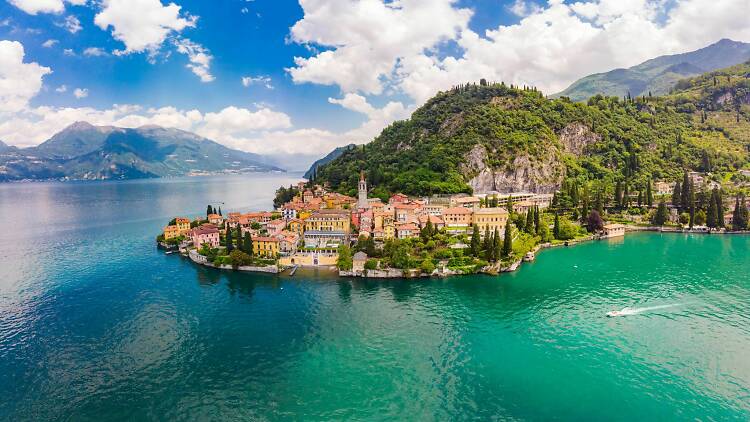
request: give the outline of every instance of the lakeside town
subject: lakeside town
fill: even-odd
[[[337,269],[340,275],[388,278],[436,276],[513,271],[524,261],[532,261],[539,249],[589,240],[622,237],[627,231],[644,230],[704,232],[742,232],[748,228],[748,209],[743,196],[738,193],[733,204],[723,200],[721,185],[699,172],[685,172],[683,180],[675,182],[655,181],[638,192],[630,192],[618,182],[611,197],[579,191],[575,184],[566,183],[555,193],[498,192],[412,197],[397,192],[385,200],[370,197],[365,173],[361,171],[356,199],[307,181],[277,191],[274,210],[243,213],[231,212],[224,215],[220,207],[208,205],[204,216],[192,220],[186,217],[175,217],[157,238],[159,245],[170,250],[176,250],[198,264],[224,269],[276,273],[290,270],[291,274],[299,267],[319,267]]]

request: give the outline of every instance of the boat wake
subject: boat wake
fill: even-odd
[[[617,311],[611,311],[606,314],[609,317],[613,317],[628,316],[640,314],[646,312],[657,310],[670,308],[680,306],[683,304],[677,303],[673,304],[654,306],[637,308],[633,308],[627,307],[621,310]]]

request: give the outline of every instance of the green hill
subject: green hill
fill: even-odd
[[[318,169],[316,179],[343,193],[355,194],[360,169],[367,171],[374,195],[382,196],[398,191],[415,195],[442,193],[502,191],[554,192],[567,180],[582,182],[607,191],[618,181],[626,181],[634,189],[641,189],[649,178],[677,180],[685,169],[707,170],[719,174],[732,172],[747,164],[750,141],[750,90],[750,64],[744,64],[680,82],[674,94],[663,97],[626,98],[594,96],[585,104],[564,99],[547,99],[535,89],[520,89],[500,84],[468,84],[438,94],[413,113],[410,119],[392,124],[370,143],[345,151],[341,156]]]
[[[616,69],[608,72],[590,75],[579,80],[563,91],[552,96],[557,97],[567,96],[574,101],[584,101],[597,94],[623,97],[627,95],[638,96],[646,95],[650,92],[654,95],[663,95],[668,93],[679,80],[711,71],[742,63],[750,59],[750,44],[723,39],[713,44],[698,50],[681,54],[661,56],[627,69]]]

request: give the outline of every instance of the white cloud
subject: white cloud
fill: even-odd
[[[55,89],[55,92],[59,93],[63,93],[67,92],[67,86],[63,84],[64,85],[61,85]]]
[[[442,42],[456,38],[460,32],[466,29],[472,13],[469,9],[454,8],[455,0],[404,0],[387,3],[375,0],[304,0],[300,2],[305,14],[291,29],[291,39],[298,43],[332,47],[309,58],[295,57],[295,67],[287,69],[296,83],[309,82],[328,85],[339,85],[344,92],[360,92],[368,94],[379,94],[383,92],[385,80],[391,79],[395,69],[403,58],[416,56],[439,46]]]
[[[70,15],[65,18],[65,21],[58,25],[65,29],[69,32],[73,34],[77,33],[83,29],[80,22],[78,18],[72,15]]]
[[[187,55],[190,63],[185,66],[193,71],[192,72],[198,76],[202,82],[211,82],[215,80],[215,78],[210,72],[210,65],[213,58],[208,50],[199,44],[193,42],[188,39],[182,38],[174,40],[174,43],[179,53]]]
[[[63,0],[9,0],[9,2],[18,8],[29,14],[35,15],[39,13],[62,13],[65,8]],[[65,0],[69,3],[76,5],[82,5],[86,4],[86,0]]]
[[[76,54],[74,50],[72,49],[64,49],[63,52],[64,55],[69,56],[76,56]]]
[[[750,27],[747,23],[750,5],[746,0],[684,0],[672,3],[661,0],[597,0],[566,3],[560,0],[537,2],[518,0],[509,9],[524,18],[516,24],[498,26],[479,35],[467,27],[469,12],[450,0],[404,0],[395,2],[340,0],[302,0],[304,18],[292,26],[291,41],[307,45],[324,47],[320,53],[314,47],[312,57],[295,57],[295,66],[288,70],[294,81],[339,86],[343,92],[374,94],[398,92],[408,94],[417,104],[453,85],[481,78],[537,86],[547,93],[557,92],[575,80],[586,75],[619,67],[628,67],[658,55],[679,53],[703,47],[722,38],[750,41]],[[440,47],[444,41],[453,41],[457,47],[448,52]]]
[[[89,47],[84,50],[83,53],[85,56],[94,57],[105,56],[108,54],[102,48],[96,47]]]
[[[194,27],[198,18],[181,14],[181,7],[172,2],[165,6],[158,0],[103,0],[103,9],[95,16],[94,23],[102,29],[107,30],[111,25],[113,37],[125,44],[125,49],[118,53],[125,54],[157,50],[172,32],[179,32],[188,27]]]
[[[77,88],[74,90],[74,94],[75,98],[80,99],[88,97],[89,93],[88,89],[82,88]]]
[[[21,110],[27,106],[29,101],[38,93],[42,86],[42,80],[45,75],[52,73],[51,69],[40,65],[34,62],[30,63],[24,63],[25,50],[22,44],[15,41],[0,41],[0,112],[13,112]]]
[[[247,88],[253,85],[261,85],[268,89],[274,89],[274,86],[272,85],[272,81],[270,77],[261,75],[256,77],[248,76],[241,78],[242,85]]]
[[[59,43],[59,41],[55,39],[48,39],[41,45],[46,48],[50,48]]]

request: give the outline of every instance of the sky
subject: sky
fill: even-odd
[[[286,160],[290,169],[301,169],[339,145],[368,142],[393,121],[403,119],[437,92],[479,78],[537,87],[549,94],[558,92],[583,75],[631,66],[656,56],[696,50],[724,38],[750,42],[750,0],[593,0],[589,1],[531,0],[0,0],[0,141],[23,148],[39,144],[76,120],[128,128],[154,124],[191,131],[230,147]]]

